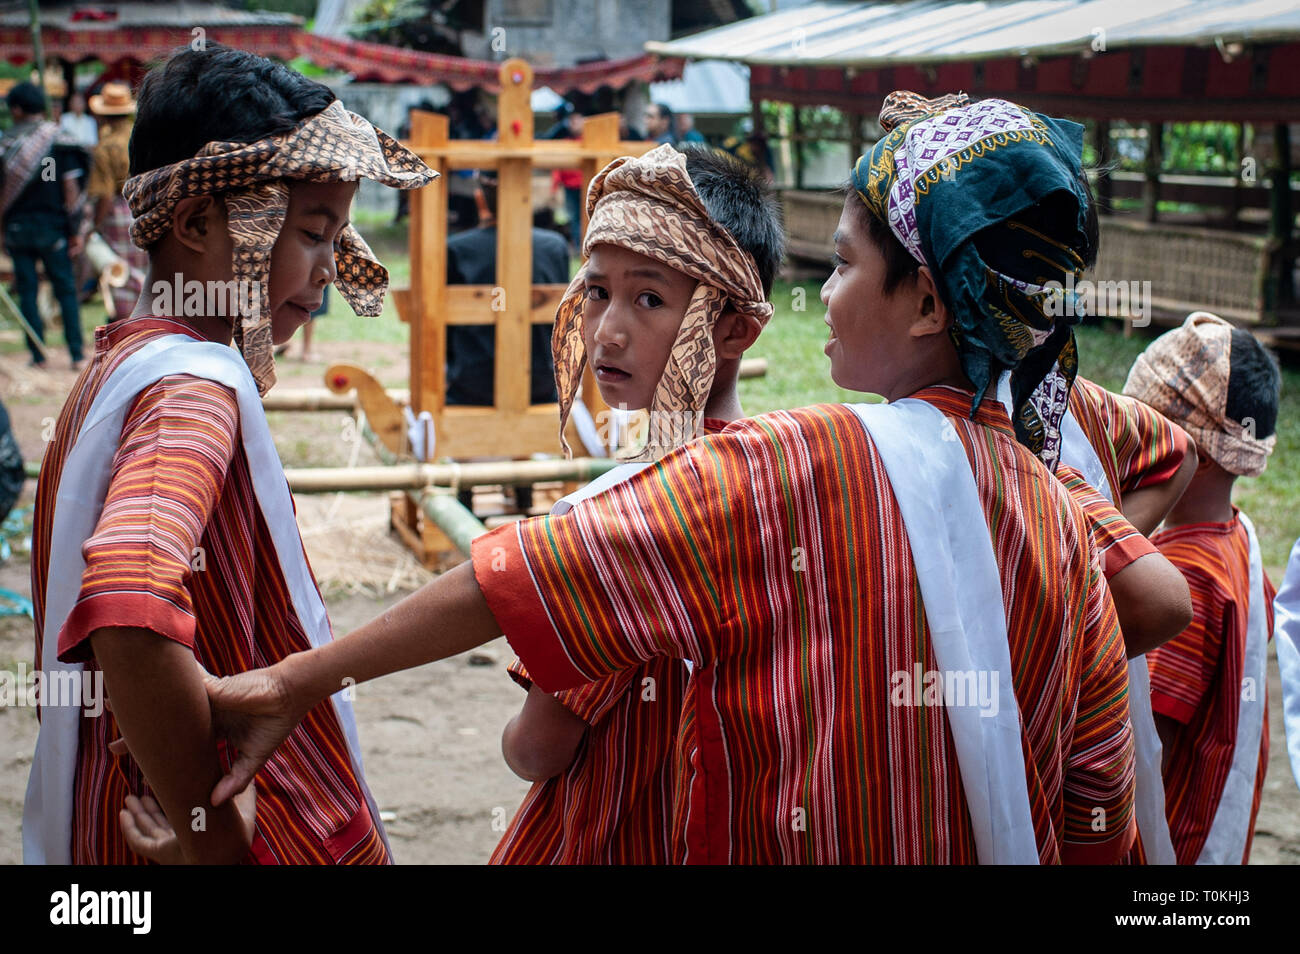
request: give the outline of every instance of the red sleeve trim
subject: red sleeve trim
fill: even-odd
[[[1135,533],[1123,539],[1113,542],[1107,548],[1104,554],[1103,574],[1109,580],[1144,556],[1159,553],[1159,549],[1140,533]]]
[[[1131,816],[1127,828],[1117,837],[1101,842],[1080,843],[1068,842],[1063,844],[1061,854],[1062,864],[1075,865],[1108,865],[1118,863],[1127,853],[1133,845],[1137,836],[1136,816]]]
[[[514,682],[526,692],[532,687],[533,683],[528,673],[521,663],[517,667],[513,665],[507,668],[507,673]]]
[[[60,630],[57,639],[59,661],[67,663],[84,663],[93,660],[93,650],[89,638],[94,631],[107,627],[127,627],[149,629],[161,637],[173,640],[193,651],[196,623],[193,616],[151,593],[135,593],[102,593],[84,599],[75,606]]]
[[[1196,707],[1182,700],[1167,694],[1153,687],[1151,693],[1151,706],[1153,713],[1163,715],[1184,725],[1190,724],[1196,712]]]
[[[534,683],[547,692],[552,693],[592,681],[570,662],[558,634],[551,623],[549,613],[539,594],[520,544],[517,525],[506,525],[476,539],[472,542],[471,556],[476,579],[490,609],[515,652],[521,659]]]

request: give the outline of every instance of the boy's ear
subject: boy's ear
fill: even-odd
[[[909,332],[912,337],[922,337],[946,332],[951,322],[952,317],[946,305],[928,266],[923,265],[918,268],[916,280],[911,293],[914,297],[915,310],[909,323]]]
[[[224,242],[227,225],[224,205],[211,195],[182,198],[173,210],[172,234],[183,246],[200,255],[206,255]]]
[[[714,327],[714,344],[718,360],[730,360],[739,359],[755,342],[762,330],[760,323],[753,317],[739,313],[728,304]]]

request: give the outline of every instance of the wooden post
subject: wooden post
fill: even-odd
[[[1244,170],[1246,127],[1246,123],[1238,123],[1236,129],[1233,155],[1236,166],[1234,172],[1234,183],[1231,193],[1231,202],[1225,213],[1226,223],[1230,228],[1236,228],[1241,208],[1243,189],[1247,187],[1243,179]]]
[[[45,94],[45,62],[38,0],[29,0],[29,21],[33,50],[34,62],[37,73],[37,83]],[[46,93],[45,114],[48,118],[52,111],[49,97]]]
[[[588,221],[586,205],[586,195],[592,178],[619,155],[618,121],[617,114],[607,114],[602,116],[590,117],[583,124],[582,142],[584,149],[596,151],[597,155],[584,159],[582,165],[583,172],[582,233],[585,237]],[[608,413],[608,406],[601,396],[594,377],[589,373],[584,376],[580,398],[598,422],[603,413]]]
[[[802,110],[799,106],[793,106],[793,113],[794,167],[794,180],[795,188],[802,190],[804,186],[804,152]]]
[[[428,163],[445,178],[432,185],[416,191],[411,198],[410,257],[411,296],[415,305],[415,320],[411,322],[410,387],[412,407],[416,413],[428,410],[437,419],[445,398],[445,317],[442,306],[445,299],[448,192],[446,184],[447,163],[440,158],[429,158]],[[446,146],[449,136],[448,117],[416,110],[412,115],[411,144],[416,149]]]
[[[1093,122],[1093,141],[1098,171],[1095,192],[1098,214],[1109,214],[1112,208],[1113,198],[1112,180],[1109,173],[1109,165],[1113,158],[1110,137],[1110,120],[1099,119]]]
[[[1276,287],[1276,306],[1290,306],[1296,301],[1293,273],[1293,254],[1292,243],[1294,214],[1290,184],[1290,172],[1291,146],[1288,124],[1279,123],[1274,126],[1274,159],[1270,200],[1270,236],[1278,242],[1277,263],[1275,275]]]
[[[1151,223],[1157,222],[1160,185],[1160,174],[1162,166],[1162,151],[1163,123],[1151,122],[1147,128],[1147,153],[1145,163],[1145,180],[1143,188],[1143,220]]]
[[[495,368],[495,403],[497,410],[511,416],[527,413],[531,392],[531,327],[532,247],[531,163],[527,157],[502,158],[498,164],[496,281],[491,308],[496,311]],[[512,59],[501,65],[500,86],[498,140],[507,152],[530,149],[533,144],[533,115],[530,103],[533,72],[524,60]]]
[[[864,138],[862,133],[863,113],[854,112],[849,114],[849,133],[850,163],[855,164],[857,160],[864,152]]]

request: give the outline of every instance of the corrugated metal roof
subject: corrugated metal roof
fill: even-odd
[[[281,12],[237,10],[217,3],[178,1],[167,3],[80,3],[74,4],[40,3],[40,15],[42,28],[84,31],[162,27],[222,27],[298,25],[303,22],[301,17]],[[12,27],[27,27],[30,22],[27,4],[6,3],[0,6],[0,25]],[[77,9],[88,10],[93,8],[116,13],[115,18],[103,20],[85,19],[74,21],[70,18]]]
[[[1294,0],[1013,0],[906,0],[898,3],[870,2],[819,2],[750,19],[674,41],[646,43],[646,50],[662,55],[699,59],[719,59],[777,65],[872,66],[900,62],[913,64],[1093,50],[1095,41],[1104,41],[1106,49],[1142,45],[1195,44],[1300,39],[1300,5]]]
[[[650,97],[652,101],[665,104],[675,112],[690,113],[694,115],[721,115],[746,114],[750,111],[749,88],[749,69],[744,65],[726,61],[713,60],[686,63],[680,80],[650,84]]]

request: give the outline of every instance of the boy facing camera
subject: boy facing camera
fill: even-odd
[[[783,233],[776,204],[764,184],[739,161],[705,148],[677,152],[665,145],[638,159],[619,160],[594,179],[588,198],[590,225],[583,245],[588,258],[559,309],[555,355],[566,415],[584,362],[591,365],[606,404],[650,411],[650,429],[677,445],[695,437],[697,421],[703,433],[717,433],[742,415],[737,389],[740,359],[764,327],[771,310],[766,301],[783,252]],[[509,672],[529,693],[523,707],[503,733],[503,753],[516,774],[536,782],[492,857],[493,863],[665,863],[671,860],[672,760],[687,683],[687,668],[680,660],[659,658],[611,677],[551,696],[533,683],[517,660]],[[552,512],[561,514],[649,465],[627,463],[558,505]],[[661,413],[672,417],[666,429],[654,424]]]

